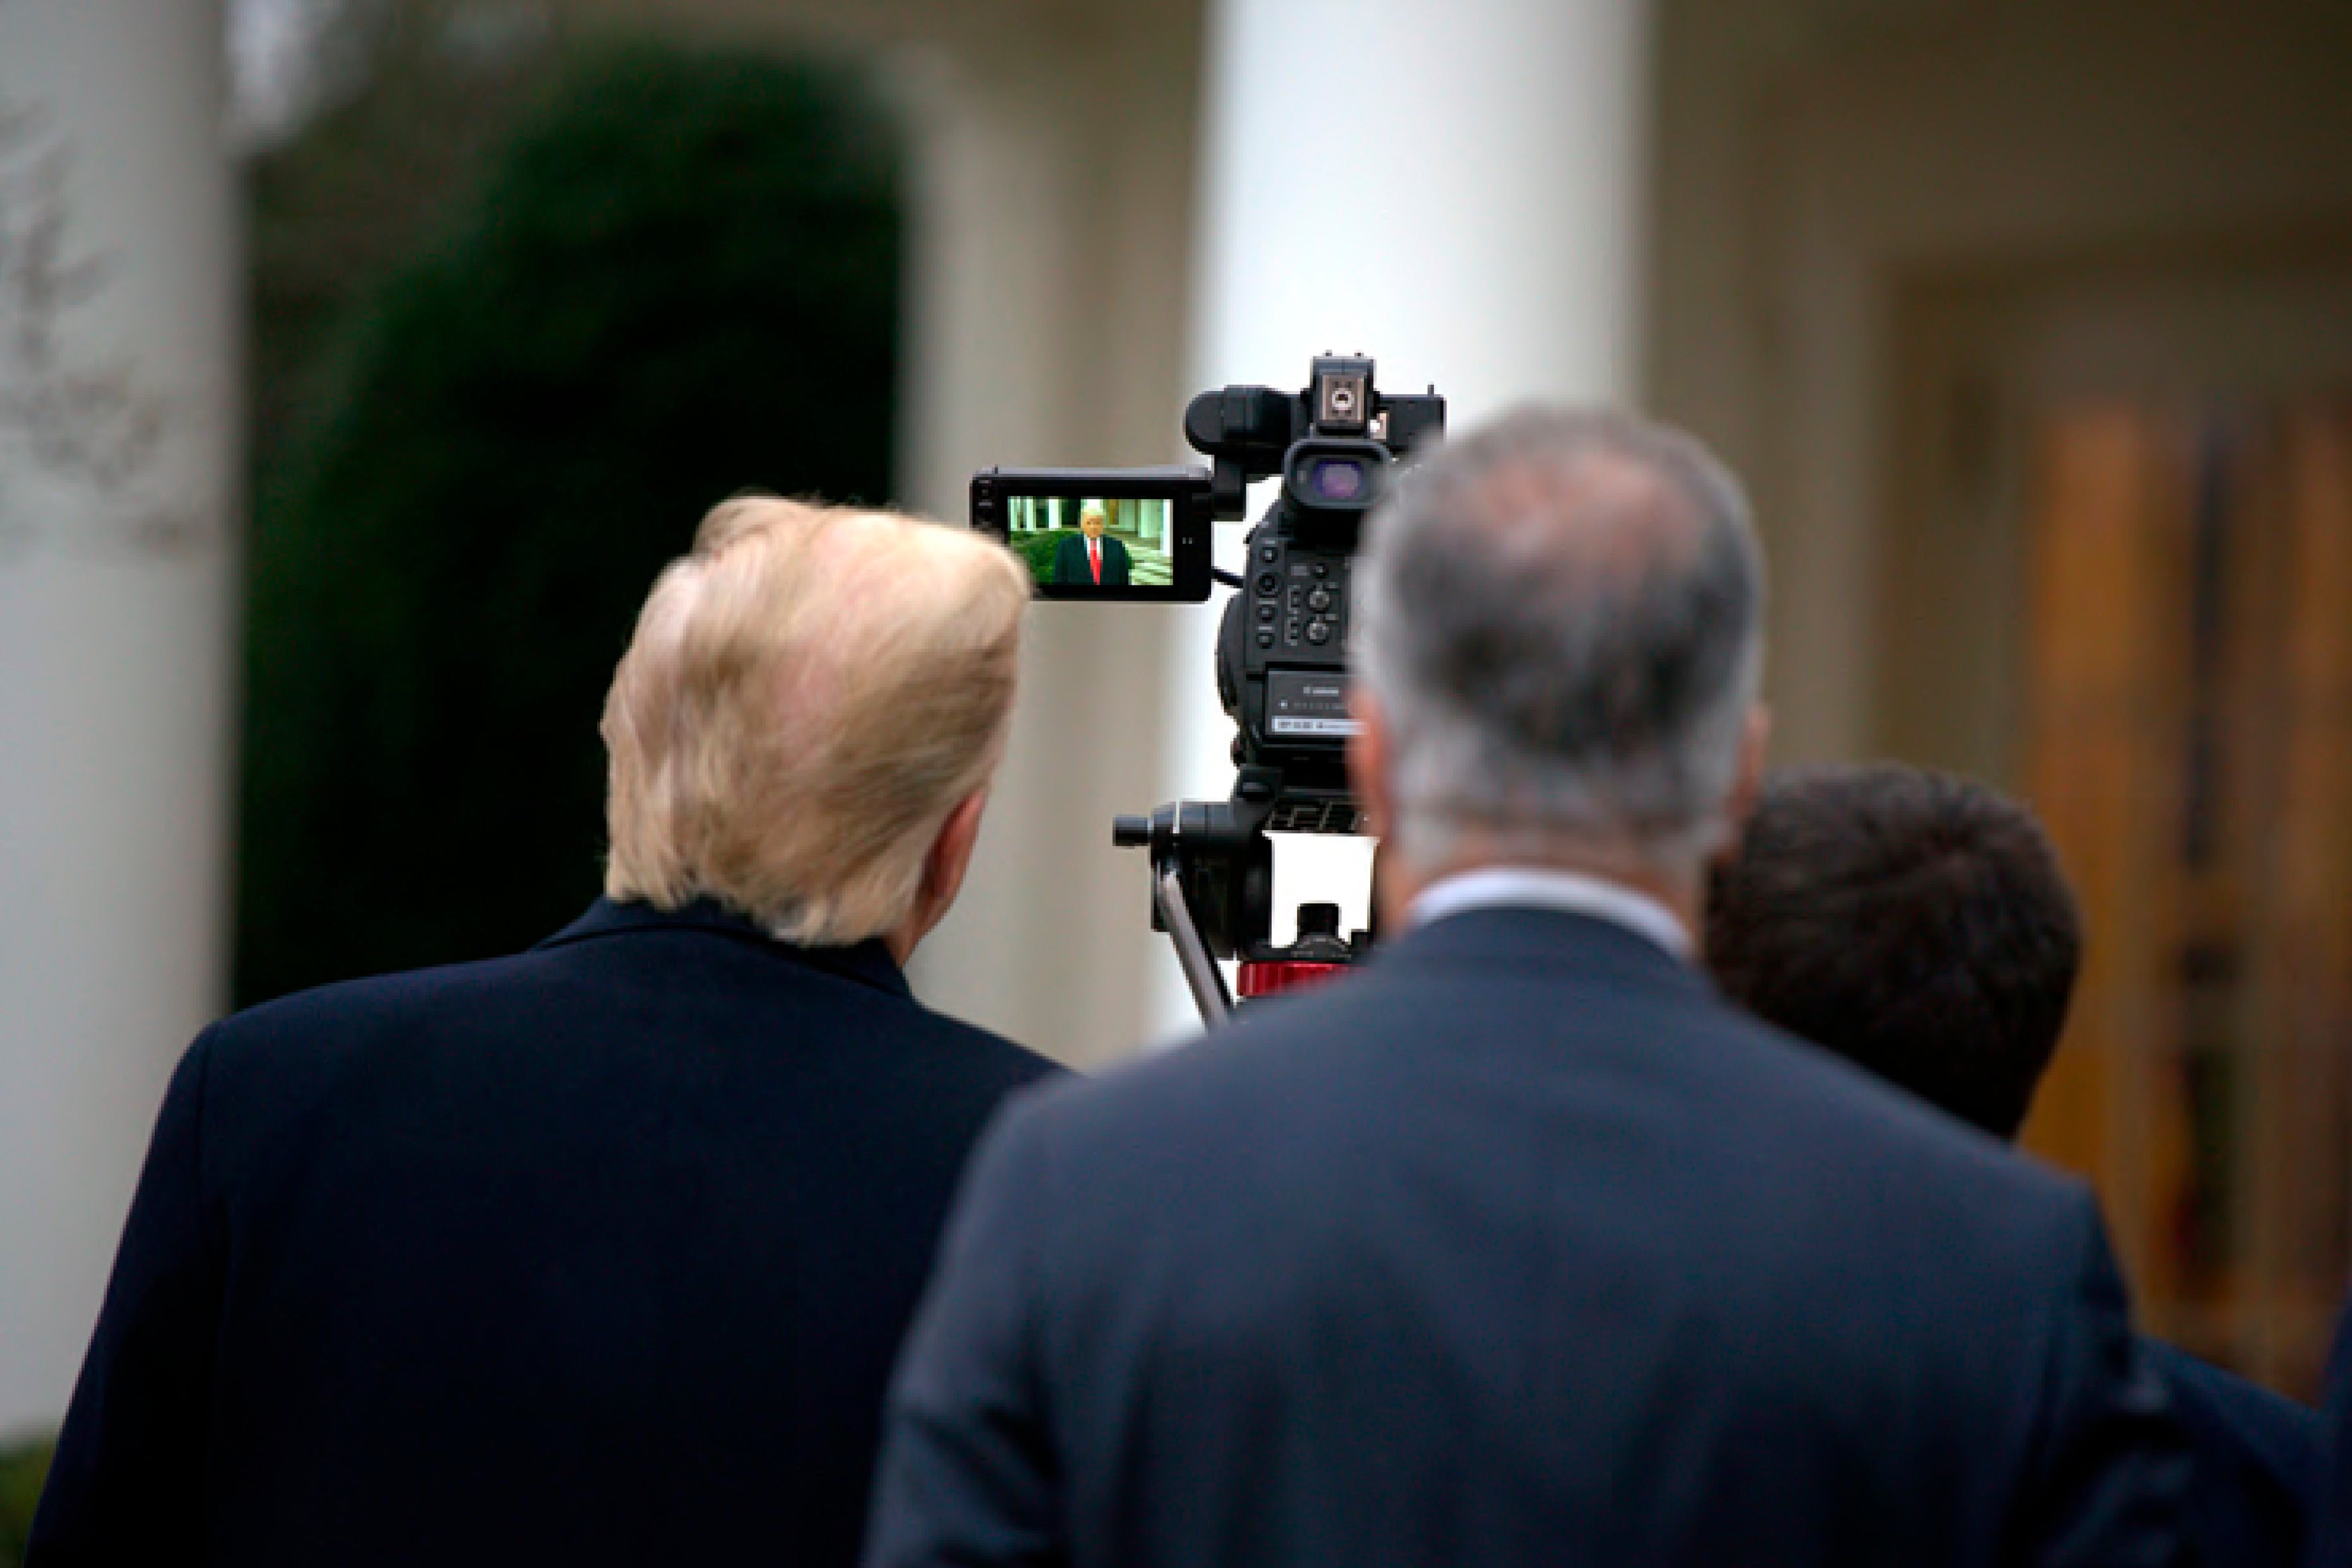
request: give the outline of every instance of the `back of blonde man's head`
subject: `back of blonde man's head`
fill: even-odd
[[[669,565],[649,596],[609,692],[601,728],[609,753],[607,896],[672,909],[706,896],[750,917],[776,938],[815,945],[845,944],[890,931],[907,919],[920,892],[926,858],[950,813],[986,785],[1002,754],[1014,696],[1021,616],[1030,594],[1028,577],[1009,552],[971,533],[891,515],[763,499],[722,503],[702,521],[692,552]]]

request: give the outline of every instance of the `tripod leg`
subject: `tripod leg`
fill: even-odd
[[[1214,1028],[1228,1020],[1234,1007],[1222,973],[1202,941],[1192,915],[1180,877],[1174,865],[1162,865],[1156,869],[1154,890],[1162,922],[1175,948],[1180,965],[1206,1027]]]

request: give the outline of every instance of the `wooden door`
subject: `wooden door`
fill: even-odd
[[[2352,405],[2309,398],[2287,406],[2179,409],[2126,401],[2079,404],[2043,419],[2035,440],[2029,532],[2025,788],[2047,821],[2083,901],[2086,959],[2068,1031],[2026,1132],[2028,1144],[2097,1184],[2145,1321],[2154,1331],[2295,1393],[2313,1387],[2346,1279],[2352,1175]]]

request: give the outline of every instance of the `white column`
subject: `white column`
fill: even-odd
[[[230,655],[239,302],[234,174],[224,146],[221,20],[214,0],[0,0],[0,1436],[60,1416],[89,1335],[162,1087],[179,1051],[224,1002]]]
[[[1458,0],[1441,7],[1409,0],[1210,0],[1192,372],[1197,387],[1248,380],[1297,388],[1317,352],[1371,354],[1385,388],[1417,392],[1433,382],[1446,397],[1454,431],[1522,398],[1618,402],[1633,395],[1640,329],[1641,216],[1645,204],[1651,8],[1645,0]],[[1220,796],[1230,784],[1230,727],[1203,677],[1214,616],[1202,615],[1170,666],[1171,790]],[[1158,1017],[1172,1028],[1192,1016],[1181,986],[1161,985]]]

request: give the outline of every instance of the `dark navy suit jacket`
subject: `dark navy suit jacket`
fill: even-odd
[[[332,986],[226,1019],[194,1042],[172,1082],[34,1531],[31,1563],[845,1563],[856,1554],[887,1372],[916,1301],[962,1157],[1002,1096],[1052,1071],[1041,1058],[920,1008],[882,945],[797,951],[707,905],[674,914],[604,902],[542,947],[517,958]]]
[[[2326,1375],[2324,1401],[2322,1454],[2310,1519],[2306,1561],[2314,1568],[2352,1568],[2352,1310],[2341,1321]]]
[[[1414,1564],[2157,1563],[2174,1560],[2184,1461],[2160,1385],[2140,1362],[2094,1203],[2084,1189],[1722,1004],[1701,977],[1627,930],[1570,914],[1487,909],[1420,929],[1324,992],[1278,1002],[1198,1045],[1096,1082],[1019,1098],[982,1143],[896,1381],[867,1552],[870,1564]]]
[[[1094,584],[1094,579],[1083,534],[1066,536],[1057,543],[1055,581],[1058,584]],[[1101,585],[1125,585],[1129,583],[1130,559],[1125,544],[1106,533],[1100,541],[1102,559]]]
[[[2301,1561],[2306,1517],[2317,1482],[2320,1421],[2317,1412],[2158,1341],[2145,1339],[2143,1345],[2150,1363],[2166,1384],[2195,1458],[2195,1479],[2183,1501],[2186,1523],[2205,1564],[2285,1568]]]

